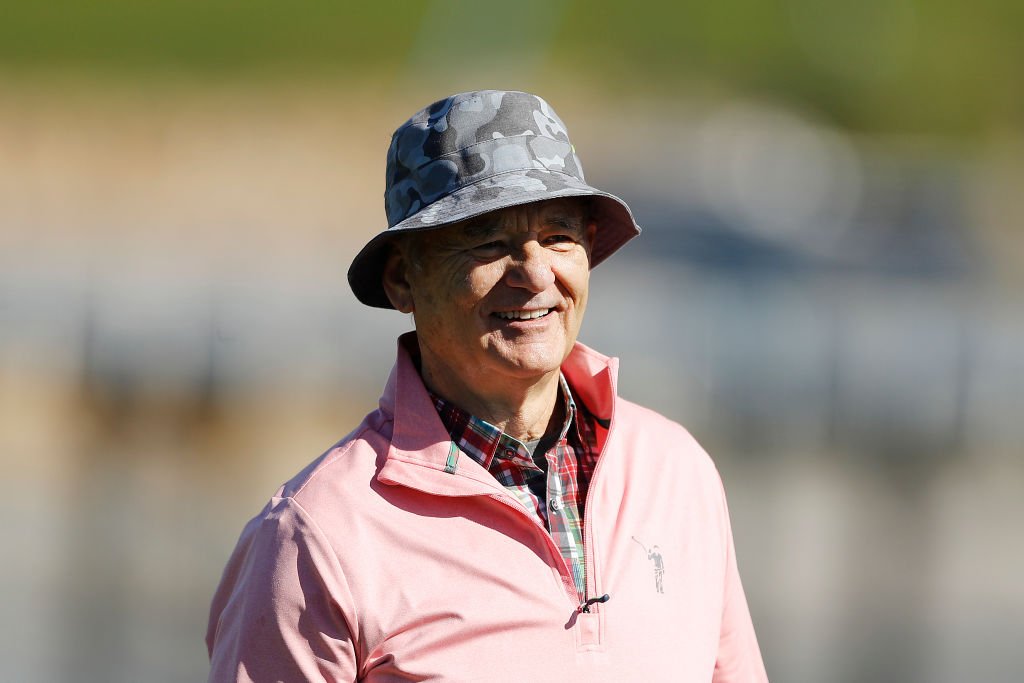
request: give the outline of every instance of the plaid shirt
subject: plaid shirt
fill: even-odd
[[[458,407],[432,394],[440,419],[458,448],[485,468],[529,511],[535,515],[548,531],[571,573],[580,597],[586,597],[586,583],[583,535],[583,514],[587,490],[597,457],[595,428],[586,410],[578,411],[564,376],[560,376],[566,419],[557,442],[542,454],[547,463],[547,475],[536,463],[525,445],[492,425],[471,415]]]

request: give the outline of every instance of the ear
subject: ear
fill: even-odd
[[[403,251],[403,244],[397,240],[390,245],[388,256],[385,262],[382,278],[382,285],[393,307],[403,313],[413,313],[414,305],[411,286],[408,279],[409,262]]]

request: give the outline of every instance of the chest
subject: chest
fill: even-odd
[[[595,479],[589,494],[584,546],[589,596],[610,595],[609,601],[581,613],[577,593],[558,550],[545,528],[516,504],[510,495],[442,497],[401,487],[385,490],[388,514],[368,515],[338,551],[354,598],[348,617],[356,626],[357,652],[367,680],[521,680],[530,675],[542,680],[643,680],[664,680],[664,656],[674,652],[675,669],[691,667],[696,680],[709,680],[719,628],[725,552],[714,508],[707,500],[684,499],[686,486],[650,486],[641,492],[610,472]]]

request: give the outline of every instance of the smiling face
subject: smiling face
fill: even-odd
[[[576,341],[587,301],[591,247],[595,226],[588,221],[583,199],[558,199],[511,207],[431,231],[407,236],[394,249],[385,271],[384,286],[396,310],[413,313],[421,352],[424,379],[433,390],[458,403],[461,395],[499,386],[515,387],[557,377],[557,371]]]

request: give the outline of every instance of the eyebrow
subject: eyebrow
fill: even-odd
[[[500,226],[491,221],[479,220],[472,220],[463,226],[462,230],[463,236],[476,239],[489,237],[494,235],[501,229]]]
[[[557,225],[566,228],[577,230],[582,230],[584,221],[580,216],[572,216],[572,217],[559,214],[555,214],[544,221],[548,224]]]

